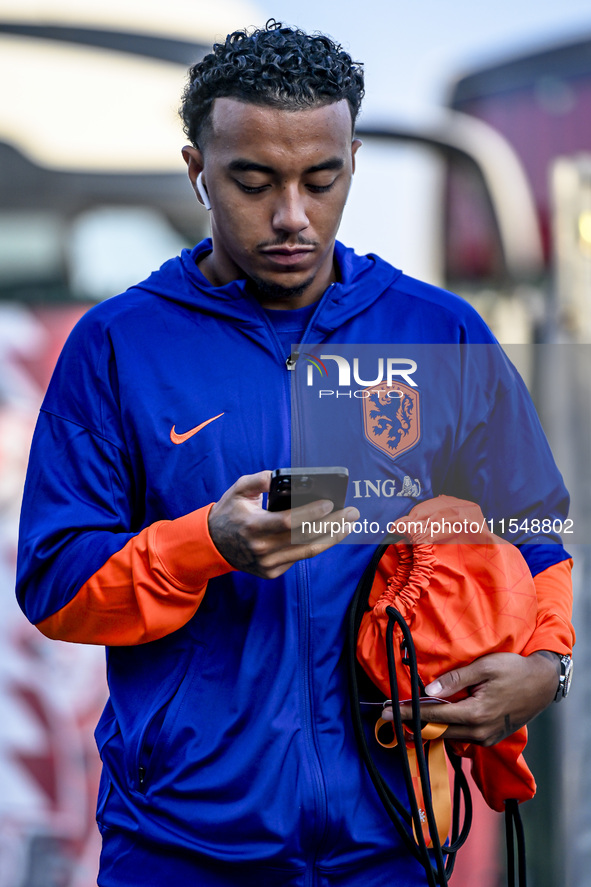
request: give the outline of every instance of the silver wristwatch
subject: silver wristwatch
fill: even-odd
[[[573,662],[571,655],[560,655],[560,662],[561,672],[558,686],[554,701],[558,702],[567,696],[569,692],[572,680]]]

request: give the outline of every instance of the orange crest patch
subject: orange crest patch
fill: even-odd
[[[415,388],[399,382],[389,387],[385,381],[364,390],[369,393],[363,398],[364,424],[365,435],[370,442],[392,458],[396,457],[412,448],[420,439],[419,393]]]

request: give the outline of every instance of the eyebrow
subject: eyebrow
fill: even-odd
[[[254,171],[269,174],[274,174],[275,170],[271,167],[246,159],[238,158],[231,161],[228,166],[229,171],[244,172]],[[307,168],[304,172],[306,174],[312,174],[320,171],[329,170],[339,171],[344,167],[344,162],[342,158],[338,157],[334,157],[320,163]]]

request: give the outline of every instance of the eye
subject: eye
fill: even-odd
[[[336,178],[329,183],[325,185],[309,183],[307,186],[308,190],[316,194],[326,193],[332,189],[336,181]]]
[[[251,194],[257,194],[262,192],[268,186],[266,185],[255,186],[246,184],[236,179],[234,180],[237,185],[244,193]]]

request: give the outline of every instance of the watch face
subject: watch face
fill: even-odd
[[[572,680],[573,668],[573,662],[572,657],[568,656],[569,657],[564,656],[562,660],[563,664],[563,669],[564,679],[562,687],[562,693],[563,697],[567,696],[569,692]]]
[[[559,684],[556,695],[555,701],[559,701],[567,696],[569,692],[572,680],[573,662],[572,657],[567,655],[560,656],[561,674]]]

